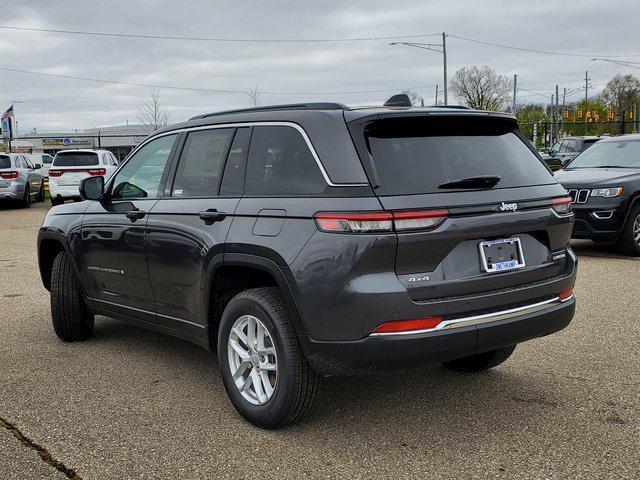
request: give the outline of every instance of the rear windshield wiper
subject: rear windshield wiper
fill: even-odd
[[[438,186],[439,189],[469,189],[484,188],[489,189],[494,187],[501,179],[501,177],[497,175],[490,175],[486,176],[479,176],[456,179],[452,181],[443,183]]]

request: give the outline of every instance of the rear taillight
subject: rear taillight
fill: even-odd
[[[106,175],[106,169],[91,169],[87,172],[92,176],[102,176]]]
[[[393,214],[395,230],[399,231],[425,229],[432,228],[443,222],[448,215],[448,210],[428,210],[426,211],[412,211],[394,212]]]
[[[8,172],[0,172],[0,177],[3,179],[7,180],[16,179],[19,177],[19,173],[16,171],[10,171]]]
[[[374,213],[356,213],[352,214],[332,213],[318,213],[314,216],[317,226],[321,231],[330,232],[357,233],[376,232],[388,232],[392,231],[392,225],[393,217],[391,213],[383,212],[376,212]]]
[[[335,213],[321,212],[316,214],[314,218],[319,229],[324,232],[341,233],[358,233],[383,232],[417,230],[433,228],[442,222],[448,215],[448,210],[427,210],[422,211],[377,212],[363,213]]]
[[[560,215],[566,215],[571,213],[572,211],[571,205],[572,201],[571,197],[564,197],[560,198],[552,199],[552,207],[555,212]]]
[[[574,293],[573,288],[570,288],[560,292],[558,295],[560,302],[564,302],[570,299],[574,296]]]
[[[62,170],[58,170],[50,169],[48,173],[49,177],[59,177],[65,172]]]
[[[442,322],[442,317],[432,317],[427,318],[393,321],[384,323],[375,328],[372,334],[408,333],[417,332],[434,329]]]

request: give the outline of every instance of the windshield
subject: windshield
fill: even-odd
[[[70,153],[60,153],[55,156],[52,165],[58,167],[77,167],[98,165],[98,158],[97,154],[90,152],[74,152]]]
[[[9,168],[11,168],[11,162],[10,157],[2,155],[0,157],[0,169]]]
[[[399,119],[385,119],[372,122],[365,130],[374,165],[373,172],[374,181],[379,184],[376,193],[382,195],[420,194],[440,192],[453,189],[505,188],[556,183],[549,171],[514,131],[511,123],[483,118],[463,119],[459,117],[440,117],[436,118],[414,117]],[[499,181],[486,182],[486,178],[495,179]]]
[[[617,167],[626,168],[640,168],[640,141],[628,140],[617,140],[619,141],[598,142],[586,150],[574,159],[565,169]]]

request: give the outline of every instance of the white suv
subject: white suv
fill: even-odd
[[[80,199],[79,184],[82,179],[92,176],[104,176],[106,181],[116,169],[118,162],[115,156],[110,152],[106,150],[82,149],[59,151],[55,156],[48,174],[49,178],[49,188],[52,205],[57,205],[68,199]]]

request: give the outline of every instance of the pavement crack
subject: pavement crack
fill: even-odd
[[[77,474],[74,470],[68,467],[63,463],[52,456],[47,449],[34,442],[34,441],[27,437],[15,426],[0,416],[0,426],[13,434],[14,437],[24,446],[36,452],[40,457],[42,461],[64,474],[68,479],[77,480],[82,480],[81,476]]]

